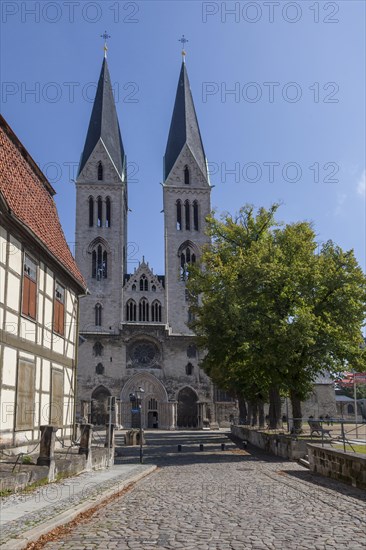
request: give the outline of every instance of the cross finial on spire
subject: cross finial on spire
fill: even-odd
[[[112,37],[106,32],[108,31],[103,31],[105,32],[101,35],[100,35],[104,40],[104,56],[106,59],[107,55],[108,48],[107,44],[107,40]]]
[[[185,62],[186,51],[185,50],[185,45],[188,41],[185,37],[184,33],[182,36],[178,41],[182,43],[183,48],[182,53],[183,62]]]

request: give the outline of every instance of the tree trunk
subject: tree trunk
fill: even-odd
[[[253,410],[252,403],[253,402],[249,401],[247,403],[247,423],[248,425],[252,425],[252,420]]]
[[[251,426],[255,426],[257,425],[258,413],[258,405],[257,401],[253,401],[252,404],[252,411]]]
[[[262,400],[260,400],[258,403],[258,414],[259,428],[264,428],[265,426],[264,404]]]
[[[290,396],[292,408],[293,424],[293,429],[294,433],[301,433],[302,431],[302,418],[301,401],[298,395],[295,390],[291,389],[290,392]]]
[[[239,424],[247,424],[247,419],[248,413],[246,403],[244,397],[240,396],[239,396],[238,400],[239,408]]]
[[[271,386],[269,392],[270,405],[269,408],[269,429],[281,429],[282,427],[281,405],[281,401],[280,394],[276,386]]]

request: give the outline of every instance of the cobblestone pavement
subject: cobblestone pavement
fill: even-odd
[[[298,464],[262,454],[251,447],[247,452],[239,450],[220,433],[174,433],[148,435],[148,445],[145,451],[145,462],[156,462],[161,468],[140,482],[128,493],[95,514],[92,519],[75,527],[69,534],[45,545],[46,550],[139,549],[144,550],[154,548],[196,550],[295,549],[303,550],[362,549],[366,548],[366,492],[314,475]],[[182,452],[177,454],[177,443],[183,444]],[[221,451],[221,442],[226,442],[228,449]],[[204,452],[199,452],[199,443],[204,443]],[[134,460],[127,456],[123,460]],[[136,454],[137,449],[129,451]]]

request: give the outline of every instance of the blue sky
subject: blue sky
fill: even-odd
[[[235,212],[245,203],[268,207],[273,202],[282,201],[278,216],[285,222],[308,220],[313,222],[320,242],[332,239],[345,249],[353,248],[360,264],[365,270],[365,5],[364,1],[226,2],[175,1],[171,2],[67,1],[21,2],[3,0],[1,4],[1,112],[55,187],[58,210],[68,241],[73,247],[75,218],[75,190],[72,182],[84,143],[103,54],[103,41],[100,36],[106,28],[110,35],[108,61],[115,90],[121,130],[130,168],[129,205],[132,211],[129,216],[130,270],[144,254],[156,272],[164,272],[162,196],[163,159],[181,62],[179,38],[184,32],[187,38],[187,66],[213,184],[212,205],[219,212]]]

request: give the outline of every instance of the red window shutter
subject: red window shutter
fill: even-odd
[[[36,299],[37,297],[36,292],[37,288],[36,283],[35,281],[29,280],[29,298],[28,315],[34,319],[36,319]]]
[[[24,275],[23,278],[23,293],[22,308],[22,312],[24,315],[28,315],[29,311],[29,300],[30,282],[29,278]]]
[[[55,298],[54,303],[54,331],[58,333],[59,331],[59,303]]]
[[[64,334],[64,304],[63,304],[59,302],[58,304],[59,308],[59,314],[58,329],[58,333],[63,336]]]

